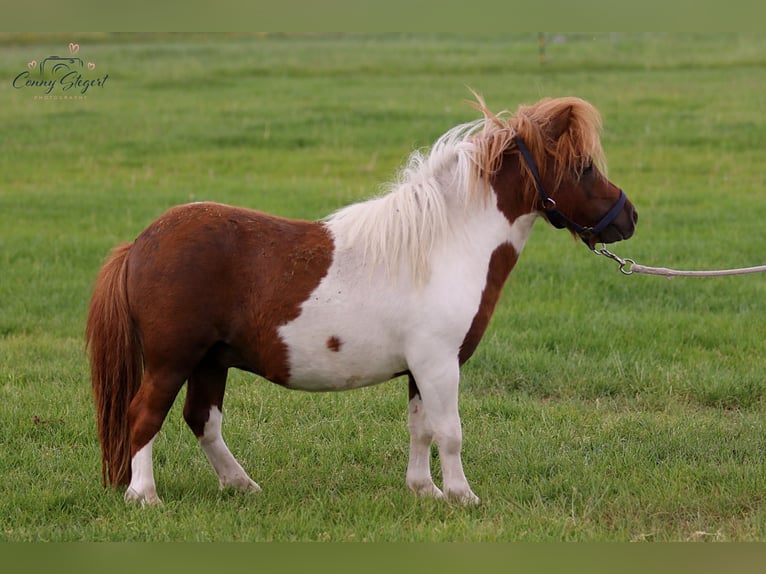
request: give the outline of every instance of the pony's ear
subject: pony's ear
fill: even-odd
[[[572,105],[567,105],[556,111],[551,117],[549,121],[544,128],[546,135],[553,140],[556,141],[566,132],[569,127],[572,115],[573,108]]]

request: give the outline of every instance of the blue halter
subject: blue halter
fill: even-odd
[[[590,249],[589,241],[600,233],[610,225],[622,210],[627,200],[625,193],[620,188],[620,198],[595,226],[583,227],[570,219],[558,210],[555,200],[546,193],[536,165],[528,149],[522,140],[517,135],[513,140],[530,169],[536,184],[542,202],[542,206],[547,219],[553,226],[559,229],[566,228],[579,236]]]

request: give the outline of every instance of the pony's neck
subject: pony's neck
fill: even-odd
[[[362,255],[365,267],[382,268],[389,277],[398,277],[404,272],[420,285],[428,280],[434,254],[446,250],[457,250],[467,257],[488,258],[499,245],[509,242],[520,252],[527,238],[532,223],[514,224],[517,219],[532,211],[525,204],[519,174],[503,165],[490,182],[478,181],[472,176],[475,170],[474,146],[469,142],[442,138],[427,156],[415,152],[396,182],[389,185],[387,194],[341,209],[325,220],[333,232],[338,248],[356,251]]]

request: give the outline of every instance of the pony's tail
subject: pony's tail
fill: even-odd
[[[130,448],[128,418],[128,408],[140,385],[143,367],[141,344],[131,318],[127,295],[127,262],[131,244],[125,243],[115,248],[99,272],[90,304],[86,328],[86,344],[90,352],[91,382],[94,396],[102,458],[102,478],[104,486],[110,484],[115,487],[130,482]]]

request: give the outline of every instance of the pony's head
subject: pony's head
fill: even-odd
[[[476,142],[483,150],[483,159],[476,175],[492,185],[498,195],[498,205],[510,218],[524,212],[539,211],[556,227],[567,228],[592,248],[598,243],[610,243],[632,237],[638,217],[637,211],[621,190],[607,179],[605,158],[600,142],[601,116],[591,104],[574,97],[544,99],[531,106],[522,106],[507,121],[489,111],[477,94],[478,107],[485,115],[484,129],[476,134]],[[522,195],[510,191],[518,186],[519,176],[522,180]]]

